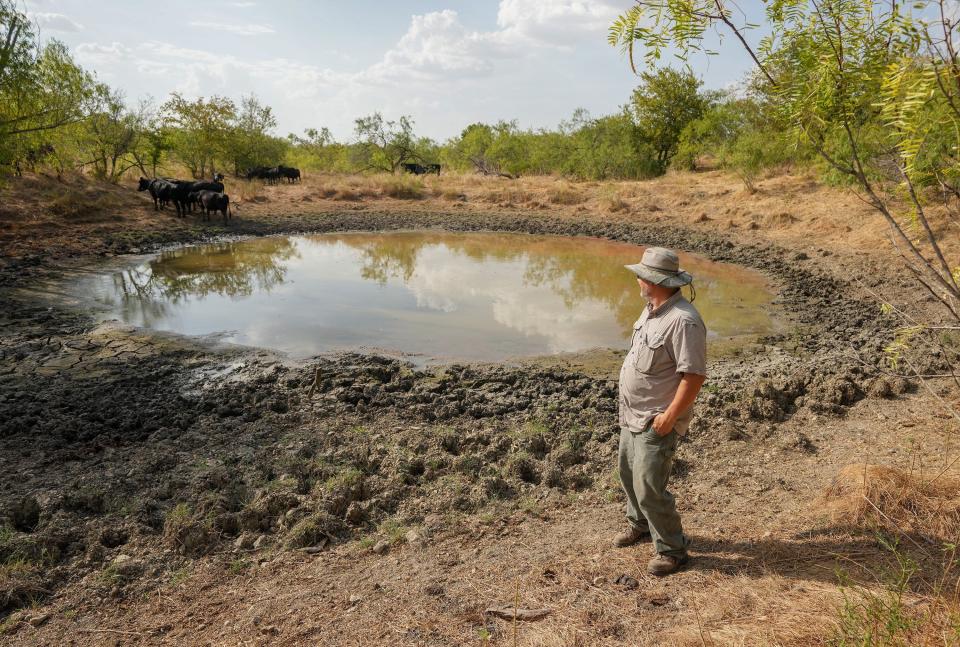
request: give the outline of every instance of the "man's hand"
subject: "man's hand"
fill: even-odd
[[[657,415],[654,419],[652,425],[656,434],[661,437],[669,434],[673,429],[676,420],[675,416],[670,415],[666,412]]]
[[[656,434],[661,437],[668,435],[672,431],[678,416],[692,405],[705,380],[705,376],[696,374],[685,373],[681,379],[679,386],[671,404],[666,411],[657,415],[654,419],[652,425]]]

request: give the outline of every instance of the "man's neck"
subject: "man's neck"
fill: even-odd
[[[649,302],[650,302],[652,311],[655,311],[668,301],[674,296],[679,293],[679,289],[678,291],[664,294],[651,294]]]

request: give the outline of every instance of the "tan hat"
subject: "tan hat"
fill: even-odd
[[[659,247],[652,247],[645,250],[640,263],[624,266],[639,277],[654,284],[666,287],[680,287],[692,283],[693,277],[688,273],[679,269],[679,260],[677,254],[670,249]]]

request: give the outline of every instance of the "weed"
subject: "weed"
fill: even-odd
[[[177,586],[186,581],[189,576],[189,572],[187,568],[183,568],[170,572],[168,579],[168,584],[172,586]]]
[[[405,540],[405,534],[411,529],[397,519],[387,519],[379,526],[379,532],[385,535],[391,544],[396,544]]]
[[[874,645],[906,646],[924,644],[960,644],[960,606],[952,593],[956,576],[951,574],[955,565],[955,546],[947,545],[941,575],[932,592],[936,602],[927,607],[910,604],[906,598],[920,569],[918,565],[892,541],[881,535],[877,540],[894,558],[895,565],[882,577],[880,590],[852,584],[844,573],[839,574],[844,598],[837,629],[830,643],[838,647]]]
[[[251,562],[244,558],[239,558],[230,562],[228,568],[228,572],[232,575],[236,576],[241,574],[251,566]]]

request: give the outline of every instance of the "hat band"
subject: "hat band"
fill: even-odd
[[[642,261],[641,260],[641,265],[650,269],[662,272],[665,272],[673,274],[679,274],[681,270],[677,269],[675,270],[671,269],[663,268],[648,264]]]

